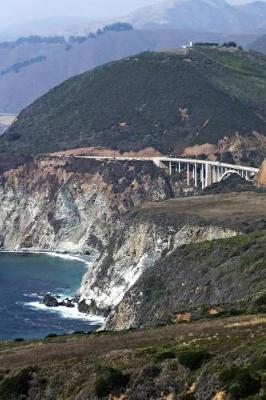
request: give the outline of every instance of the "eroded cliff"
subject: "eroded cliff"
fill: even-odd
[[[0,232],[2,249],[12,251],[22,249],[78,253],[89,257],[89,269],[84,277],[80,291],[80,301],[90,310],[112,310],[105,326],[111,329],[122,329],[169,321],[173,312],[204,304],[212,305],[226,301],[226,297],[233,293],[232,301],[237,301],[248,286],[240,283],[242,290],[232,292],[234,284],[219,279],[220,267],[214,273],[209,261],[211,257],[215,257],[216,245],[208,256],[201,250],[214,240],[232,238],[241,232],[254,230],[254,216],[260,220],[260,228],[265,228],[265,195],[252,193],[221,195],[174,199],[173,184],[163,170],[148,162],[111,162],[63,157],[41,157],[16,169],[5,172],[0,179]],[[199,253],[188,257],[190,246],[195,246]],[[218,258],[223,266],[227,252],[223,250]],[[163,278],[158,288],[158,274]],[[229,274],[231,280],[236,278]],[[154,294],[147,297],[145,293]],[[152,300],[155,294],[157,301]]]
[[[120,215],[128,209],[147,201],[154,201],[173,197],[173,193],[167,177],[162,170],[158,169],[151,163],[138,163],[100,162],[93,160],[88,160],[60,158],[40,158],[17,169],[8,171],[1,176],[0,187],[0,225],[1,247],[6,250],[16,250],[21,249],[75,252],[91,254],[98,253],[108,244],[111,233],[116,228]]]

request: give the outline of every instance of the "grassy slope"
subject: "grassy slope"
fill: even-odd
[[[182,222],[195,226],[222,226],[241,233],[233,238],[211,241],[183,246],[161,257],[151,269],[146,270],[117,307],[115,313],[108,320],[107,327],[113,329],[122,326],[139,327],[155,325],[171,321],[180,312],[191,312],[193,318],[206,318],[210,307],[217,307],[220,313],[244,313],[266,311],[266,268],[266,254],[265,250],[266,238],[266,227],[265,210],[266,194],[262,192],[250,192],[234,193],[230,193],[182,198],[153,203],[146,203],[135,211],[136,217],[143,222],[147,219],[167,225],[176,221],[177,225]]]
[[[228,93],[235,97],[240,99],[241,101],[254,107],[258,110],[261,110],[265,118],[266,96],[265,86],[266,72],[265,67],[266,57],[261,54],[253,52],[251,53],[246,53],[244,58],[242,52],[237,51],[233,52],[225,51],[214,51],[210,49],[197,49],[198,53],[208,58],[213,64],[214,68],[212,74],[210,71],[210,76]]]
[[[237,132],[246,135],[256,130],[266,135],[266,128],[262,116],[266,114],[266,75],[265,71],[266,59],[258,54],[239,52],[234,54],[205,49],[194,49],[187,55],[172,53],[146,53],[101,67],[67,81],[38,100],[20,114],[18,120],[4,137],[0,139],[0,152],[2,160],[10,155],[11,149],[21,155],[26,155],[68,148],[95,145],[124,150],[136,150],[149,146],[153,146],[165,153],[172,151],[179,152],[186,145],[209,142],[215,143],[224,136],[231,136]],[[179,107],[188,109],[188,119],[182,119]],[[127,122],[128,127],[119,127],[122,122]]]
[[[169,323],[179,312],[190,312],[193,318],[207,318],[209,307],[218,307],[219,313],[227,315],[256,312],[266,312],[266,294],[265,290],[266,284],[266,254],[265,250],[266,238],[265,232],[255,233],[230,239],[185,246],[172,252],[169,256],[163,257],[150,269],[145,272],[134,286],[126,295],[118,309],[118,321],[119,319],[119,310],[130,309],[135,313],[134,326],[138,327],[155,325],[163,323]]]
[[[266,318],[258,315],[257,317],[237,317],[197,323],[179,324],[141,331],[131,332],[94,334],[87,336],[60,337],[53,339],[23,344],[3,343],[0,348],[1,367],[0,372],[0,398],[4,400],[17,399],[22,392],[28,400],[35,400],[47,398],[60,400],[109,398],[108,393],[120,395],[124,392],[129,400],[157,399],[210,400],[218,392],[222,391],[237,395],[233,398],[265,399],[265,371],[266,367],[264,354],[266,349],[265,334]],[[194,382],[194,393],[188,394]]]

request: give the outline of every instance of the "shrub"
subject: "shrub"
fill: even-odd
[[[151,378],[155,378],[159,376],[161,372],[161,368],[155,365],[149,365],[145,367],[142,372],[142,377]]]
[[[54,333],[52,333],[48,334],[45,338],[46,339],[50,339],[58,337],[58,335]]]
[[[256,372],[250,367],[235,367],[229,368],[221,372],[220,377],[221,381],[225,384],[229,392],[233,399],[237,399],[244,398],[250,395],[256,394],[260,389],[261,384],[260,383],[260,379]]]
[[[201,351],[196,351],[190,350],[192,351],[186,351],[182,352],[179,356],[179,360],[180,364],[191,370],[195,370],[201,367],[202,363],[205,361],[209,360],[211,356],[208,352],[203,350]]]
[[[195,397],[193,393],[189,393],[181,395],[180,400],[195,400]]]
[[[24,342],[24,338],[15,338],[14,341],[15,342],[19,343]]]
[[[106,396],[113,391],[119,390],[125,387],[128,383],[130,378],[129,375],[125,375],[120,372],[119,370],[109,367],[103,367],[105,368],[101,368],[96,378],[95,391],[98,397],[102,397]]]
[[[161,361],[167,360],[170,359],[175,359],[176,357],[176,356],[175,352],[174,352],[170,350],[166,350],[160,353],[156,356],[156,360],[160,362]]]
[[[21,398],[21,396],[27,396],[28,392],[30,388],[30,382],[32,379],[32,374],[36,369],[31,367],[20,370],[17,374],[10,377],[5,378],[0,384],[0,400],[10,400],[14,398]]]

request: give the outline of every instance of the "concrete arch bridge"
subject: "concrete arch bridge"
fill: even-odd
[[[180,173],[185,171],[187,180],[187,186],[195,185],[193,186],[198,187],[204,188],[225,179],[232,174],[236,173],[248,181],[250,180],[258,173],[259,169],[253,167],[224,163],[216,161],[199,160],[186,158],[160,158],[159,164],[167,166],[170,175],[176,172]],[[158,160],[157,163],[158,166]]]
[[[170,175],[177,173],[186,173],[187,186],[191,186],[204,188],[214,183],[217,183],[231,174],[236,173],[245,179],[250,180],[258,173],[259,169],[253,167],[231,164],[215,161],[202,160],[179,157],[165,157],[161,156],[157,157],[146,157],[142,158],[138,157],[122,157],[79,156],[73,156],[76,158],[86,158],[90,159],[116,161],[153,161],[158,167],[166,169]]]

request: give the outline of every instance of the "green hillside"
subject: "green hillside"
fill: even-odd
[[[266,57],[256,53],[239,51],[232,52],[207,48],[195,47],[186,54],[179,51],[174,52],[146,53],[109,64],[68,80],[39,99],[21,113],[17,121],[0,140],[1,163],[9,164],[11,151],[13,160],[23,156],[85,146],[100,146],[122,150],[138,150],[151,145],[164,153],[173,152],[179,153],[184,147],[196,144],[215,143],[225,136],[232,137],[236,132],[247,136],[255,130],[266,135]]]

